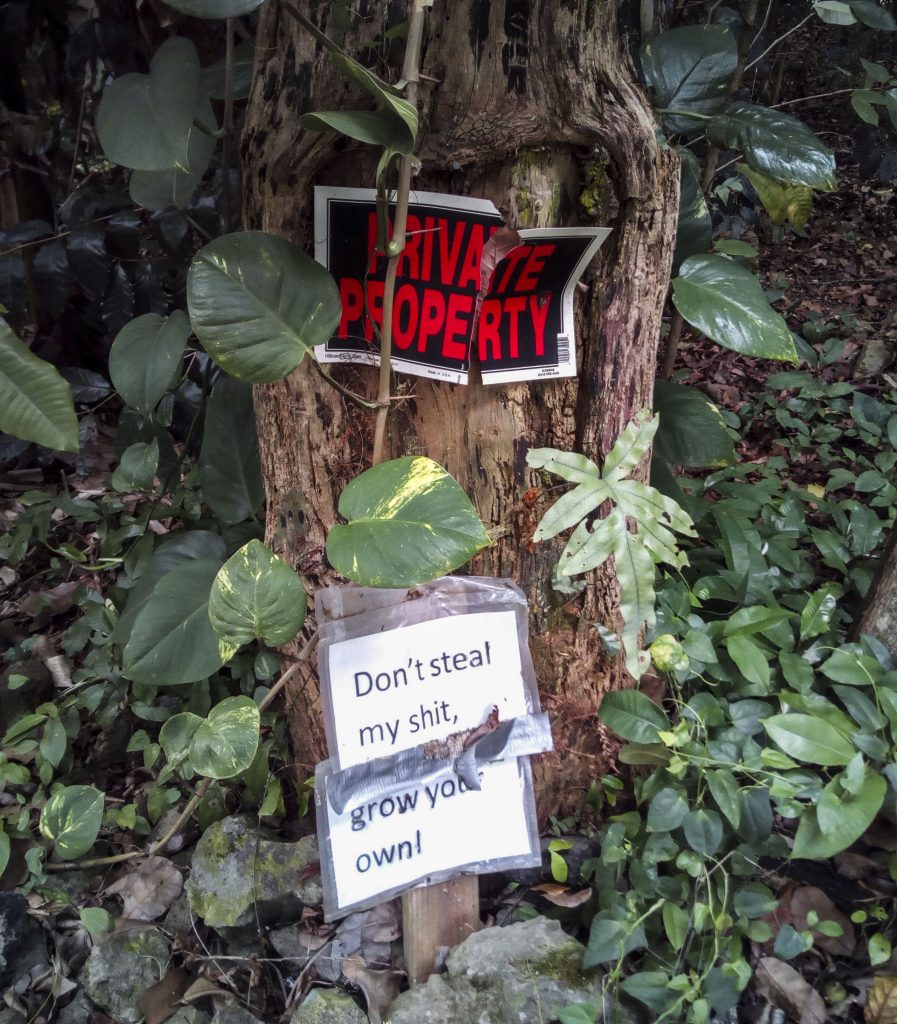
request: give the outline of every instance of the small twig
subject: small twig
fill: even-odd
[[[847,93],[851,93],[856,90],[852,87],[827,92],[819,93],[782,102],[774,105],[771,109],[777,109],[782,107],[843,94]]]
[[[816,15],[812,12],[799,22],[776,39],[756,58],[747,65],[744,70],[749,70],[759,63],[767,54],[777,46],[786,38],[799,29]]]
[[[677,353],[681,338],[684,322],[682,314],[676,309],[674,311],[666,346],[663,366],[661,374],[662,379],[667,380],[671,378],[675,365]]]
[[[298,672],[304,663],[308,661],[318,641],[318,635],[316,630],[309,638],[297,656],[295,662],[283,673],[275,684],[262,700],[259,705],[259,712],[264,711],[282,691],[287,684]]]
[[[68,184],[68,193],[71,194],[74,189],[74,181],[80,149],[81,136],[83,124],[87,91],[87,84],[86,80],[82,84],[81,98],[78,117],[75,134],[72,161]]]
[[[49,863],[44,865],[44,869],[50,871],[59,871],[74,870],[104,866],[124,862],[141,857],[146,857],[158,855],[187,823],[202,799],[212,780],[204,777],[197,786],[194,793],[179,816],[166,833],[146,850],[136,850],[111,856],[64,863]]]

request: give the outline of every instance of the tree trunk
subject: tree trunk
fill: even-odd
[[[857,629],[857,635],[869,635],[879,640],[897,659],[897,529],[893,529],[882,558],[878,576],[866,602]]]
[[[614,230],[578,299],[578,378],[547,383],[453,386],[416,378],[399,378],[394,392],[404,396],[391,413],[389,445],[392,456],[421,453],[444,465],[467,491],[487,526],[502,531],[496,543],[473,561],[470,572],[514,579],[532,604],[531,643],[545,709],[552,713],[556,750],[535,768],[542,810],[577,807],[590,781],[609,769],[613,752],[595,717],[603,692],[631,683],[619,661],[603,655],[594,624],[618,628],[617,591],[611,574],[593,574],[584,593],[572,600],[551,590],[550,577],[562,543],[530,544],[534,527],[552,500],[525,464],[529,447],[550,446],[601,458],[637,411],[651,404],[660,322],[670,272],[678,202],[678,161],[656,144],[652,117],[634,78],[618,0],[440,0],[428,11],[422,62],[420,160],[415,188],[490,198],[513,227],[607,222]],[[258,66],[242,144],[246,224],[310,246],[313,184],[373,186],[377,153],[331,135],[304,133],[297,116],[308,110],[366,107],[314,41],[274,3],[263,6],[258,37]],[[255,388],[257,421],[268,500],[268,541],[315,586],[332,581],[323,546],[343,486],[369,464],[373,416],[346,402],[306,361],[286,380]],[[351,13],[343,1],[325,5],[303,0],[298,6],[349,52],[371,60],[375,71],[394,80],[402,43],[384,42],[387,30],[408,19],[408,0],[360,0]],[[295,759],[308,769],[326,754],[315,681],[311,673],[289,696]],[[334,375],[358,393],[376,394],[376,370],[364,367],[338,367]]]

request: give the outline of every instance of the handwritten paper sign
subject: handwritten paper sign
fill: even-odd
[[[521,639],[526,605],[522,595],[505,581],[481,581],[476,598],[467,598],[454,577],[447,602],[458,611],[448,615],[432,592],[425,601],[398,604],[367,615],[350,615],[335,629],[333,622],[323,625],[318,664],[330,760],[317,767],[316,792],[327,920],[421,881],[447,877],[464,870],[480,871],[540,863],[531,772],[526,756],[476,762],[470,775],[453,767],[461,751],[458,738],[490,721],[510,724],[539,711],[531,658]],[[402,770],[398,762],[420,755],[413,768]],[[546,724],[544,744],[529,751],[551,747]],[[479,594],[496,584],[487,602]]]
[[[483,289],[481,263],[484,247],[503,223],[497,209],[487,200],[414,191],[409,208],[406,246],[399,260],[393,315],[393,365],[402,372],[466,384],[472,359],[477,359],[485,383],[572,376],[576,373],[573,303],[575,284],[610,231],[604,228],[530,229],[520,232],[521,243],[500,261]],[[332,272],[340,289],[342,313],[335,337],[315,351],[320,361],[379,363],[378,331],[382,321],[386,257],[377,254],[378,222],[375,190],[319,187],[315,191],[316,258]]]

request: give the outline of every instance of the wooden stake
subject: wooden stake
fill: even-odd
[[[480,927],[479,910],[479,881],[476,875],[464,875],[448,881],[411,889],[402,895],[404,952],[409,984],[414,985],[424,981],[432,974],[441,969],[446,950],[464,940]]]

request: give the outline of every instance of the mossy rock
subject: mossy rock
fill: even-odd
[[[119,1024],[136,1024],[144,1018],[138,1006],[140,997],[145,990],[160,980],[166,971],[170,955],[169,942],[156,928],[113,933],[92,948],[91,953],[80,975],[80,980],[86,993],[93,1002],[107,1012]]]
[[[368,1017],[348,994],[335,990],[313,989],[298,1008],[291,1020],[291,1024],[367,1024]]]

